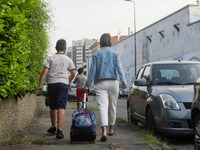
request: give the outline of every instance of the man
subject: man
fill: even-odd
[[[52,134],[56,134],[56,124],[57,114],[58,116],[57,135],[57,139],[61,139],[65,137],[64,136],[62,132],[63,128],[62,129],[65,116],[65,110],[67,102],[68,92],[69,85],[68,87],[68,85],[74,77],[76,72],[75,71],[75,67],[73,62],[69,57],[64,54],[66,50],[67,44],[65,40],[61,39],[57,41],[56,47],[57,53],[52,56],[49,57],[46,62],[40,78],[38,90],[36,91],[41,92],[42,90],[42,85],[43,81],[47,74],[48,73],[47,83],[48,85],[48,92],[50,111],[51,123],[52,127],[51,128],[47,130],[47,132]],[[69,74],[70,71],[70,76]]]

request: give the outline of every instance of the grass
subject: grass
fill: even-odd
[[[99,110],[97,108],[89,107],[87,105],[87,109],[89,109],[93,111],[98,112]]]
[[[179,150],[176,148],[172,147],[172,150]]]
[[[96,108],[87,106],[87,109],[89,109],[96,112],[100,111]],[[70,104],[77,105],[77,103],[75,102],[70,102]],[[75,109],[76,109],[76,108],[75,107]]]
[[[37,145],[58,145],[58,143],[54,142],[47,142],[43,140],[39,139],[34,139],[32,142],[32,144]]]
[[[132,123],[128,122],[120,117],[117,117],[117,121],[121,124],[132,129],[132,130],[137,131],[138,134],[146,140],[146,142],[144,143],[135,143],[138,144],[166,144],[166,142],[161,140],[160,138],[155,136],[148,130],[141,129],[137,126],[133,125]]]
[[[74,105],[75,105],[78,103],[76,102],[67,102]]]
[[[23,138],[11,138],[7,143],[7,145],[22,145],[29,144],[23,140],[25,139]]]
[[[93,97],[93,101],[96,101],[96,97]]]

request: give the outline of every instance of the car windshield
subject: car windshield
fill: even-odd
[[[153,85],[185,85],[194,84],[194,83],[199,76],[200,78],[200,64],[161,64],[157,65],[154,65],[153,70]]]

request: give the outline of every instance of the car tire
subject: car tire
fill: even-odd
[[[147,127],[154,135],[156,132],[156,128],[154,119],[153,114],[151,109],[149,108],[147,111]]]
[[[134,125],[138,125],[138,121],[134,119],[133,115],[132,114],[132,110],[129,104],[129,102],[127,102],[127,116],[128,122],[132,122]]]
[[[194,124],[194,146],[195,150],[199,150],[200,148],[200,115],[198,115],[195,117]]]

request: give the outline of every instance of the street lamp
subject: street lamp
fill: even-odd
[[[136,15],[135,11],[136,13],[135,9],[135,2],[132,0],[124,0],[126,1],[133,2],[134,4],[134,39],[135,53],[135,76],[136,78],[137,70],[136,57]]]

